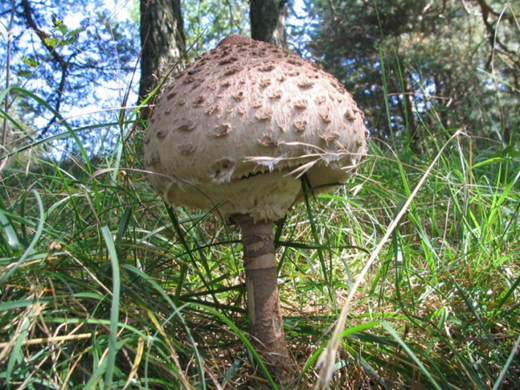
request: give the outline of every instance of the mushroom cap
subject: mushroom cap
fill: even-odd
[[[218,211],[229,222],[235,214],[251,215],[255,220],[274,221],[284,217],[292,205],[304,199],[300,176],[305,174],[315,194],[347,180],[365,156],[367,132],[363,115],[350,95],[339,81],[316,65],[276,46],[240,35],[230,35],[214,49],[199,57],[164,87],[149,122],[144,142],[145,165],[152,185],[166,201],[173,205],[197,209]]]

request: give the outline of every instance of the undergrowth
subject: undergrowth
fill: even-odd
[[[120,135],[112,153],[91,157],[75,134],[93,131],[97,128],[74,128],[62,120],[63,133],[46,140],[30,138],[12,147],[2,161],[0,220],[0,387],[8,389],[236,389],[262,383],[270,386],[266,369],[248,341],[241,247],[237,230],[209,214],[167,207],[150,188],[141,166],[140,135],[135,126],[136,112],[123,112],[116,125]],[[299,206],[277,226],[276,235],[280,265],[279,279],[286,332],[299,374],[295,388],[312,389],[321,375],[315,364],[330,339],[341,310],[353,288],[357,286],[333,364],[332,389],[520,389],[519,261],[520,257],[520,155],[514,143],[507,148],[489,139],[481,149],[469,135],[445,128],[420,154],[408,151],[406,156],[375,138],[369,145],[369,157],[356,177],[347,185]],[[52,142],[66,137],[76,139],[78,152],[59,161],[52,153]],[[362,272],[374,249],[383,245],[366,274]],[[405,212],[393,230],[388,229],[401,211]],[[24,127],[3,112],[14,127]]]

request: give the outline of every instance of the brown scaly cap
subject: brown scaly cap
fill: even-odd
[[[346,181],[365,156],[367,131],[364,124],[364,115],[340,82],[314,64],[278,47],[240,35],[230,35],[214,49],[199,57],[164,88],[149,122],[145,142],[145,166],[153,173],[149,177],[154,188],[171,204],[206,210],[217,210],[228,221],[233,214],[247,214],[258,220],[274,221],[286,215],[293,204],[303,199],[301,183],[298,177],[305,173],[311,185],[321,191],[326,187]]]

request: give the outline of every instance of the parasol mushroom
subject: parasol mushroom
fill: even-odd
[[[152,186],[171,205],[217,212],[226,221],[240,226],[242,233],[250,328],[253,343],[277,378],[287,377],[290,361],[285,339],[277,285],[277,264],[274,250],[273,223],[287,215],[292,206],[304,199],[303,175],[312,188],[314,194],[346,181],[365,157],[367,132],[363,114],[340,82],[311,62],[278,47],[240,35],[230,35],[216,47],[198,58],[164,87],[149,122],[144,142],[145,163]]]

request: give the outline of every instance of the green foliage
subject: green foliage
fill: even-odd
[[[141,168],[141,133],[136,131],[137,111],[120,108],[111,119],[94,124],[67,120],[45,99],[27,88],[13,87],[1,93],[1,119],[28,136],[24,143],[9,144],[0,160],[0,388],[135,389],[237,389],[260,385],[276,388],[248,339],[240,239],[237,230],[209,214],[166,207],[151,189]],[[518,352],[520,341],[520,149],[513,141],[506,145],[496,140],[495,113],[506,112],[518,91],[506,76],[490,73],[490,83],[474,120],[483,125],[478,135],[460,132],[453,138],[455,125],[445,126],[444,114],[454,123],[467,121],[465,112],[439,102],[427,109],[414,102],[404,113],[417,119],[425,135],[419,153],[398,136],[387,143],[378,138],[369,143],[370,156],[352,182],[332,193],[322,195],[296,208],[277,228],[280,290],[285,327],[298,370],[296,389],[313,389],[320,372],[315,366],[326,347],[345,300],[360,282],[344,327],[340,328],[341,346],[333,362],[332,389],[512,389],[520,387]],[[372,78],[383,91],[377,104],[384,117],[400,119],[394,112],[397,97],[392,94],[392,83],[410,76],[413,63],[390,46],[376,45],[370,53],[379,66]],[[45,139],[32,137],[31,129],[3,105],[9,92],[41,111],[59,119],[52,137]],[[57,161],[56,140],[67,141],[77,151],[66,160]],[[94,157],[84,139],[104,146],[108,130],[118,137]],[[366,275],[361,273],[375,248],[383,247]],[[385,33],[408,28],[404,25],[392,26],[387,20]],[[395,135],[407,133],[413,126],[396,126]],[[389,228],[403,209],[405,213],[390,233]],[[125,108],[129,94],[125,88],[120,106]],[[24,66],[30,66],[33,57],[28,54]],[[31,159],[20,157],[31,150]],[[382,241],[388,231],[390,240]]]
[[[248,6],[248,2],[235,0],[220,1],[210,0],[183,0],[181,4],[183,12],[185,34],[188,40],[186,47],[192,47],[192,55],[200,54],[215,47],[222,39],[231,34],[242,34],[249,35],[249,23],[248,14],[249,10]]]
[[[461,128],[476,136],[493,137],[506,145],[515,140],[518,128],[520,64],[517,16],[520,12],[517,3],[493,1],[470,2],[418,1],[405,0],[399,1],[378,0],[369,2],[352,0],[330,1],[305,1],[307,12],[313,18],[305,31],[312,39],[309,43],[313,57],[344,83],[364,110],[373,135],[381,140],[404,141],[404,146],[420,150],[428,132],[436,134],[442,131]]]
[[[81,27],[74,29],[70,29],[65,25],[63,21],[57,18],[53,18],[52,22],[53,24],[53,34],[49,36],[44,39],[44,43],[48,46],[55,48],[69,45],[77,41],[79,34],[86,30],[86,27]]]
[[[62,165],[40,156],[28,172],[17,169],[16,163],[3,170],[1,221],[0,381],[4,388],[39,386],[77,388],[216,388],[226,381],[230,389],[246,386],[250,364],[263,366],[244,334],[247,326],[239,239],[236,230],[211,216],[166,208],[151,190],[134,157],[133,114],[122,114],[118,147],[103,160],[84,158]],[[404,388],[411,384],[420,388],[460,389],[514,388],[520,384],[520,368],[515,354],[519,343],[519,303],[520,175],[519,150],[513,147],[502,150],[489,139],[484,151],[476,146],[484,141],[461,135],[454,140],[438,137],[425,155],[411,155],[403,162],[392,149],[370,144],[371,156],[354,182],[332,194],[323,195],[296,209],[278,229],[281,291],[286,328],[294,356],[301,367],[298,388],[312,388],[317,373],[314,365],[330,338],[328,331],[334,324],[345,296],[350,292],[368,258],[424,173],[427,179],[359,289],[342,335],[343,339],[332,379],[332,388]],[[447,146],[433,170],[426,172],[429,164],[447,141]],[[70,136],[80,129],[69,128],[61,136]]]

